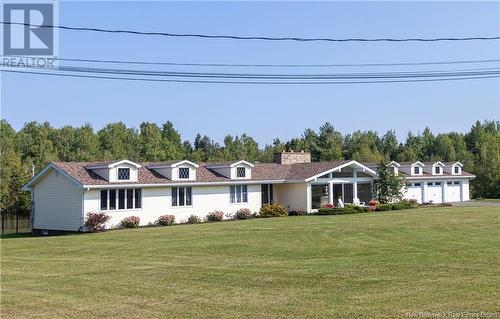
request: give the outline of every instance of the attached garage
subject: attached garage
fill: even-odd
[[[426,201],[428,202],[432,201],[434,203],[442,203],[443,199],[442,182],[429,182],[427,183],[426,196]]]
[[[415,200],[419,203],[422,203],[422,189],[423,183],[419,182],[414,182],[416,183],[411,183],[407,184],[407,188],[405,196],[406,199],[411,200]]]
[[[461,182],[459,181],[448,181],[447,183],[446,198],[446,202],[457,202],[461,201],[461,189],[462,191]]]

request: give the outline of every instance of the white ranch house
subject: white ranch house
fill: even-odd
[[[127,160],[100,162],[52,162],[22,188],[31,192],[32,204],[32,223],[34,232],[69,231],[82,231],[86,214],[92,212],[105,212],[111,216],[108,227],[117,226],[123,218],[134,215],[140,217],[140,225],[154,223],[159,216],[167,214],[175,215],[177,222],[183,222],[191,213],[204,218],[210,211],[219,210],[231,215],[241,208],[247,208],[257,213],[264,204],[274,202],[284,205],[289,211],[300,210],[312,212],[327,203],[367,203],[371,199],[373,182],[377,177],[377,165],[348,160],[344,161],[311,162],[310,153],[289,151],[275,154],[275,163],[251,163],[243,160],[217,163],[194,163],[187,160],[149,163],[137,163]],[[395,173],[403,176],[407,184],[404,198],[416,200],[420,203],[432,201],[436,203],[465,201],[469,200],[469,181],[476,176],[462,170],[462,163],[418,162],[408,163],[389,162]]]

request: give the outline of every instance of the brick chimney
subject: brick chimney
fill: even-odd
[[[310,163],[311,161],[311,157],[310,153],[302,151],[298,152],[295,152],[292,150],[288,151],[283,151],[279,153],[275,153],[274,156],[274,162],[280,164],[287,164],[306,163]]]

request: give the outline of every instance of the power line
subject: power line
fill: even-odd
[[[139,70],[113,69],[93,68],[77,67],[71,66],[67,67],[63,66],[57,70],[65,72],[94,73],[100,73],[120,75],[158,76],[169,77],[203,78],[248,79],[271,80],[300,80],[304,79],[315,80],[348,79],[370,79],[393,78],[407,78],[430,77],[477,76],[500,74],[500,68],[480,69],[448,70],[444,71],[426,71],[404,72],[387,72],[365,73],[343,73],[321,74],[266,74],[244,73],[211,73],[189,72],[174,72]]]
[[[84,31],[108,33],[137,35],[175,37],[180,38],[184,37],[210,39],[252,40],[281,41],[314,42],[428,42],[451,41],[493,40],[499,40],[500,36],[484,37],[451,37],[429,38],[317,38],[295,37],[282,37],[260,36],[217,35],[192,33],[151,32],[132,30],[114,29],[108,29],[89,27],[78,27],[59,25],[34,25],[27,23],[11,22],[1,21],[2,24],[9,25],[18,25],[38,27],[49,28],[53,28],[72,31]]]
[[[71,58],[54,58],[59,61],[94,63],[125,64],[148,65],[182,66],[223,67],[363,67],[386,66],[407,66],[430,65],[441,65],[462,64],[489,63],[500,62],[500,59],[469,60],[447,61],[414,62],[381,63],[342,64],[242,64],[220,63],[195,63],[173,62],[149,61],[119,60]],[[0,56],[5,57],[39,58],[32,56],[14,56],[0,55]]]
[[[472,76],[457,77],[451,78],[412,79],[393,80],[361,81],[304,81],[300,82],[278,81],[244,81],[198,80],[194,80],[146,78],[139,78],[108,76],[100,76],[81,74],[73,74],[51,73],[30,71],[12,70],[1,70],[0,72],[27,74],[53,76],[83,78],[121,80],[134,81],[162,82],[179,83],[219,84],[257,84],[284,85],[297,84],[302,85],[321,84],[364,84],[387,83],[398,83],[421,82],[442,81],[465,80],[499,78],[500,75]]]

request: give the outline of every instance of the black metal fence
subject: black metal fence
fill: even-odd
[[[18,233],[22,233],[31,232],[31,225],[30,210],[19,210],[17,211],[2,211],[0,216],[1,228],[1,234]]]

